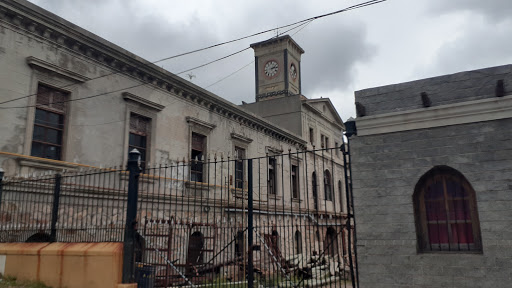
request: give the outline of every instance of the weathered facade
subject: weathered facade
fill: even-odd
[[[511,224],[512,161],[512,98],[510,94],[512,79],[512,65],[506,65],[357,91],[355,95],[358,115],[356,120],[357,134],[350,139],[352,155],[354,202],[357,218],[358,254],[361,287],[510,287],[511,246],[512,234],[507,231]]]
[[[181,258],[187,258],[186,241],[196,233],[207,235],[211,232],[189,230],[194,219],[206,219],[213,213],[219,216],[209,219],[212,225],[223,223],[236,223],[237,227],[243,225],[247,204],[247,158],[262,159],[254,172],[258,180],[254,183],[255,195],[262,223],[266,223],[264,234],[272,235],[272,228],[281,223],[291,223],[300,216],[310,227],[298,240],[305,245],[313,243],[315,253],[321,254],[327,235],[334,237],[335,226],[346,218],[345,185],[341,151],[343,123],[329,99],[308,99],[300,93],[300,55],[304,52],[288,35],[252,45],[261,60],[256,72],[257,89],[274,90],[271,95],[256,93],[257,103],[237,106],[69,22],[24,0],[0,1],[0,156],[0,165],[9,177],[27,176],[44,171],[75,173],[84,168],[112,166],[124,167],[127,162],[128,152],[135,148],[141,151],[142,168],[159,167],[178,167],[159,174],[159,181],[173,180],[152,190],[171,199],[182,199],[152,212],[149,206],[141,206],[140,217],[185,223],[176,245]],[[26,223],[39,223],[47,230],[50,221],[48,217],[50,202],[35,207],[8,205],[8,201],[24,203],[15,195],[21,191],[5,186],[1,211],[3,222],[28,216]],[[69,224],[79,217],[122,227],[124,209],[117,207],[114,216],[108,208],[95,215],[78,205],[72,208],[64,208]],[[291,247],[297,243],[295,226],[283,227],[279,230],[282,236],[282,246]],[[218,235],[216,245],[208,253],[214,254],[231,240],[234,225],[227,235]],[[24,241],[30,229],[10,236],[17,241]],[[128,180],[117,174],[114,178],[120,183]],[[37,190],[50,194],[49,186]],[[155,179],[147,181],[156,188]],[[315,147],[320,150],[302,153]],[[281,214],[268,215],[271,210]],[[295,214],[282,212],[296,210]],[[223,161],[222,165],[209,168]],[[288,109],[296,109],[290,115]]]

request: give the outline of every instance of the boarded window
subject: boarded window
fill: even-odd
[[[64,92],[41,84],[38,87],[36,103],[35,117],[31,151],[31,155],[33,156],[57,160],[61,160],[63,143],[64,124],[66,113],[66,102],[69,97],[69,93]]]

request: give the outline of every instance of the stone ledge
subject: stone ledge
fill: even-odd
[[[502,97],[470,101],[428,108],[417,109],[413,110],[389,113],[375,116],[369,116],[356,119],[357,129],[358,136],[363,136],[412,130],[471,123],[489,121],[501,119],[512,118],[512,95]]]
[[[80,82],[85,82],[90,80],[90,78],[74,72],[70,70],[66,69],[45,61],[32,56],[28,57],[27,57],[26,61],[29,66],[34,67],[42,68],[56,73],[62,76],[75,81]]]

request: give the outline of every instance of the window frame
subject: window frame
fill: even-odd
[[[247,156],[247,149],[238,145],[235,144],[234,149],[235,158],[234,161],[234,185],[235,189],[238,189],[243,190],[245,187],[246,172],[245,165],[245,160]],[[241,151],[242,152],[242,156],[240,157],[239,151],[240,152]],[[236,176],[241,174],[241,180],[240,178]]]
[[[413,198],[417,239],[417,249],[418,253],[482,253],[482,246],[481,233],[475,192],[468,180],[462,174],[456,170],[447,166],[436,166],[423,175],[416,185]],[[448,243],[432,243],[430,242],[425,194],[428,189],[436,181],[442,181],[442,188],[443,196],[442,200],[435,200],[443,202],[445,220],[437,220],[437,225],[446,225],[447,231]],[[470,224],[473,243],[462,243],[452,242],[456,238],[451,230],[453,224],[457,224],[462,220],[450,219],[450,214],[457,212],[453,205],[449,205],[450,201],[456,201],[461,199],[451,197],[446,184],[448,180],[458,184],[467,194],[467,198],[463,195],[462,199],[464,202],[464,213],[469,213],[471,223],[467,223],[468,218],[463,220],[465,225]],[[470,211],[466,211],[466,200]]]
[[[37,91],[35,99],[34,120],[32,126],[32,135],[30,147],[30,155],[36,157],[61,161],[63,158],[63,154],[65,138],[64,134],[66,129],[65,129],[67,118],[67,102],[64,102],[62,109],[57,108],[50,104],[54,104],[53,98],[49,102],[48,104],[44,104],[38,103],[40,98],[39,98],[42,94],[40,91],[41,87],[58,92],[63,93],[64,101],[69,100],[71,93],[67,91],[39,82],[37,85]],[[35,140],[35,135],[36,127],[41,127],[45,132],[46,137],[48,130],[54,130],[61,135],[57,137],[61,144],[48,142],[47,141]],[[46,155],[34,155],[33,153],[34,143],[40,143],[44,148],[45,151],[48,146],[58,147],[59,151],[56,158],[47,157]],[[48,123],[38,123],[37,114],[38,111],[44,111],[45,113],[49,113],[57,115],[62,118],[57,125],[58,127],[50,125],[46,116],[46,120],[39,120]],[[53,97],[53,93],[49,95]]]
[[[326,201],[333,201],[332,173],[327,169],[325,169],[323,174],[324,184],[324,196]],[[329,190],[327,189],[328,187],[329,189]]]
[[[143,115],[133,112],[131,112],[129,117],[128,140],[128,154],[132,149],[137,149],[144,157],[141,156],[140,167],[143,171],[146,167],[146,165],[149,161],[149,156],[151,152],[150,146],[152,130],[152,119]],[[137,117],[135,118],[143,119],[147,121],[147,126],[145,133],[138,131],[132,130],[131,123],[133,117]],[[144,137],[145,147],[134,145],[130,143],[131,134],[139,136]]]
[[[192,132],[191,134],[190,157],[190,178],[189,176],[190,181],[204,183],[204,170],[206,165],[204,165],[207,156],[206,152],[207,148],[207,136],[200,133]],[[194,135],[202,138],[202,142],[201,147],[202,150],[194,149]],[[201,155],[201,159],[199,160],[194,159],[194,151],[199,151]],[[194,170],[192,165],[197,165],[201,170]],[[198,175],[201,177],[196,178],[192,175]]]
[[[293,200],[300,200],[300,169],[298,163],[291,163],[290,171],[291,175],[291,195]]]
[[[277,161],[276,156],[272,155],[267,157],[267,194],[274,197],[277,196]]]

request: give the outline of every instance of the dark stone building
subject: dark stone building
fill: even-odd
[[[351,138],[354,198],[357,225],[360,287],[510,287],[512,266],[512,208],[512,94],[512,65],[506,65],[363,90],[355,92],[358,115],[356,122],[358,135]]]

